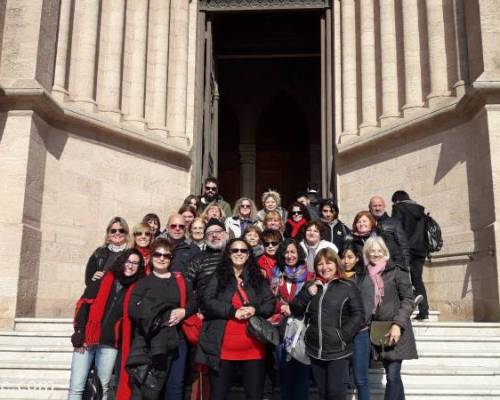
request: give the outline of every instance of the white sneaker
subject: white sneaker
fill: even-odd
[[[418,306],[424,299],[423,295],[420,294],[416,296],[414,300],[414,308],[417,308]]]

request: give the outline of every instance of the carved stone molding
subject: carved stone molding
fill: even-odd
[[[207,11],[237,11],[260,10],[271,10],[304,9],[322,9],[331,7],[331,0],[200,0],[200,10]]]

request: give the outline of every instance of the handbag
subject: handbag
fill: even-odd
[[[254,315],[248,319],[247,330],[248,334],[256,338],[260,342],[264,344],[271,344],[275,346],[279,345],[280,340],[279,336],[279,332],[276,326],[272,325],[269,321],[264,318],[260,316]],[[244,292],[238,288],[237,291],[242,301],[245,306],[249,305],[249,302],[245,292]]]
[[[389,344],[389,338],[390,337],[386,336],[390,329],[393,324],[393,321],[372,321],[370,328],[370,341],[372,345],[376,347],[381,349],[380,354],[382,358],[384,358],[384,354],[388,348],[393,348]]]
[[[311,363],[310,357],[306,354],[305,335],[307,327],[305,322],[306,316],[301,318],[290,317],[287,319],[283,343],[285,350],[290,357],[306,365],[310,365]]]
[[[93,362],[87,377],[85,384],[84,393],[83,391],[82,398],[84,400],[101,400],[103,397],[103,390],[101,382],[98,376],[96,367],[94,362]]]
[[[197,314],[193,314],[182,322],[181,328],[184,334],[187,341],[191,346],[195,346],[198,344],[201,332],[202,326],[203,321],[199,318]],[[174,273],[176,280],[177,284],[179,288],[180,294],[180,307],[185,308],[187,300],[185,280],[181,273],[177,272]]]

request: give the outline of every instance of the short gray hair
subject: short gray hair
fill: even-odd
[[[367,265],[369,264],[369,252],[376,246],[380,247],[385,254],[384,258],[387,262],[390,258],[390,253],[388,248],[384,240],[381,236],[371,236],[371,237],[367,239],[364,245],[363,250],[363,258],[366,266]]]

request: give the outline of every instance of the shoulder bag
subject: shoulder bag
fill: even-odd
[[[181,328],[187,340],[190,345],[195,346],[198,344],[201,332],[202,326],[203,321],[199,318],[197,314],[193,314],[182,322]],[[174,274],[180,293],[180,307],[185,308],[187,300],[185,280],[181,273],[175,272]]]

